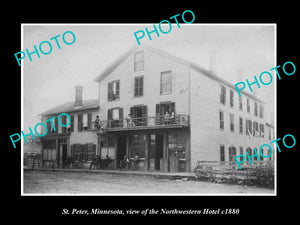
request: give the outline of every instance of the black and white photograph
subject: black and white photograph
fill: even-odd
[[[10,222],[37,223],[43,222],[68,224],[73,223],[142,223],[146,222],[171,223],[212,223],[216,220],[226,223],[250,221],[256,223],[271,223],[282,218],[296,219],[298,208],[293,202],[297,199],[298,154],[297,149],[297,61],[296,5],[284,2],[264,5],[260,3],[199,2],[193,7],[184,6],[181,2],[163,5],[152,2],[124,3],[114,2],[112,6],[98,2],[65,2],[40,4],[26,3],[5,7],[8,13],[3,14],[3,81],[2,89],[6,102],[2,106],[7,132],[7,147],[3,149],[2,162],[3,214]]]
[[[24,52],[20,54],[18,63],[22,63],[22,130],[24,134],[21,139],[23,156],[22,161],[23,170],[22,195],[276,195],[276,158],[275,143],[269,143],[276,138],[276,103],[276,78],[272,83],[272,77],[259,75],[264,71],[274,74],[270,69],[276,67],[276,24],[187,24],[183,24],[167,23],[157,25],[147,24],[22,24],[22,41]],[[240,83],[244,90],[239,91],[235,84]]]

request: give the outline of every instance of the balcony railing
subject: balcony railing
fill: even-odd
[[[141,127],[185,127],[189,126],[189,116],[187,115],[181,114],[177,114],[172,117],[167,118],[164,116],[141,117],[135,118],[127,118],[119,120],[111,120],[101,121],[98,123],[92,122],[91,129],[88,130],[92,130],[108,129],[113,128],[125,128],[132,129]]]

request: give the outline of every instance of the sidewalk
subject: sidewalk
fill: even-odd
[[[68,172],[76,172],[97,173],[110,174],[127,175],[146,176],[150,176],[160,178],[177,180],[175,179],[182,179],[193,180],[195,179],[195,175],[194,173],[184,172],[171,172],[151,171],[144,171],[124,170],[121,171],[117,170],[112,170],[94,169],[88,170],[90,169],[66,169],[56,168],[53,170],[50,168],[43,168],[39,167],[32,169],[28,167],[24,166],[23,168],[24,170],[33,171],[39,171]]]

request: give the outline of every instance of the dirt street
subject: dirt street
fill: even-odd
[[[161,179],[148,176],[124,175],[96,173],[76,172],[48,171],[34,171],[24,170],[24,194],[274,194],[273,190],[269,189],[236,185],[220,184],[207,182]]]

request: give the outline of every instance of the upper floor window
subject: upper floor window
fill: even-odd
[[[142,51],[138,51],[140,52],[136,52],[134,56],[134,71],[139,71],[144,69],[144,52]]]
[[[224,112],[223,111],[219,111],[219,115],[220,127],[221,130],[224,130]]]
[[[165,72],[161,72],[161,83],[160,94],[171,94],[172,90],[172,75],[171,71],[167,71]]]
[[[239,117],[239,133],[242,134],[243,134],[243,118],[241,117]]]
[[[256,102],[254,102],[254,115],[257,116],[258,116],[258,103]]]
[[[226,103],[226,88],[225,87],[221,85],[220,101],[220,103],[221,103],[225,105]]]
[[[259,117],[262,118],[263,118],[264,110],[263,105],[259,105]]]
[[[234,114],[230,113],[230,131],[234,132]]]
[[[247,100],[247,112],[250,113],[250,101],[248,97]]]
[[[233,90],[230,90],[230,107],[233,107],[234,105],[234,94]]]
[[[108,101],[110,101],[119,100],[120,98],[120,82],[118,79],[117,81],[113,81],[109,83],[108,84]]]
[[[142,96],[143,96],[143,79],[144,77],[142,76],[138,76],[140,77],[135,77],[134,86],[134,95],[135,97]]]

